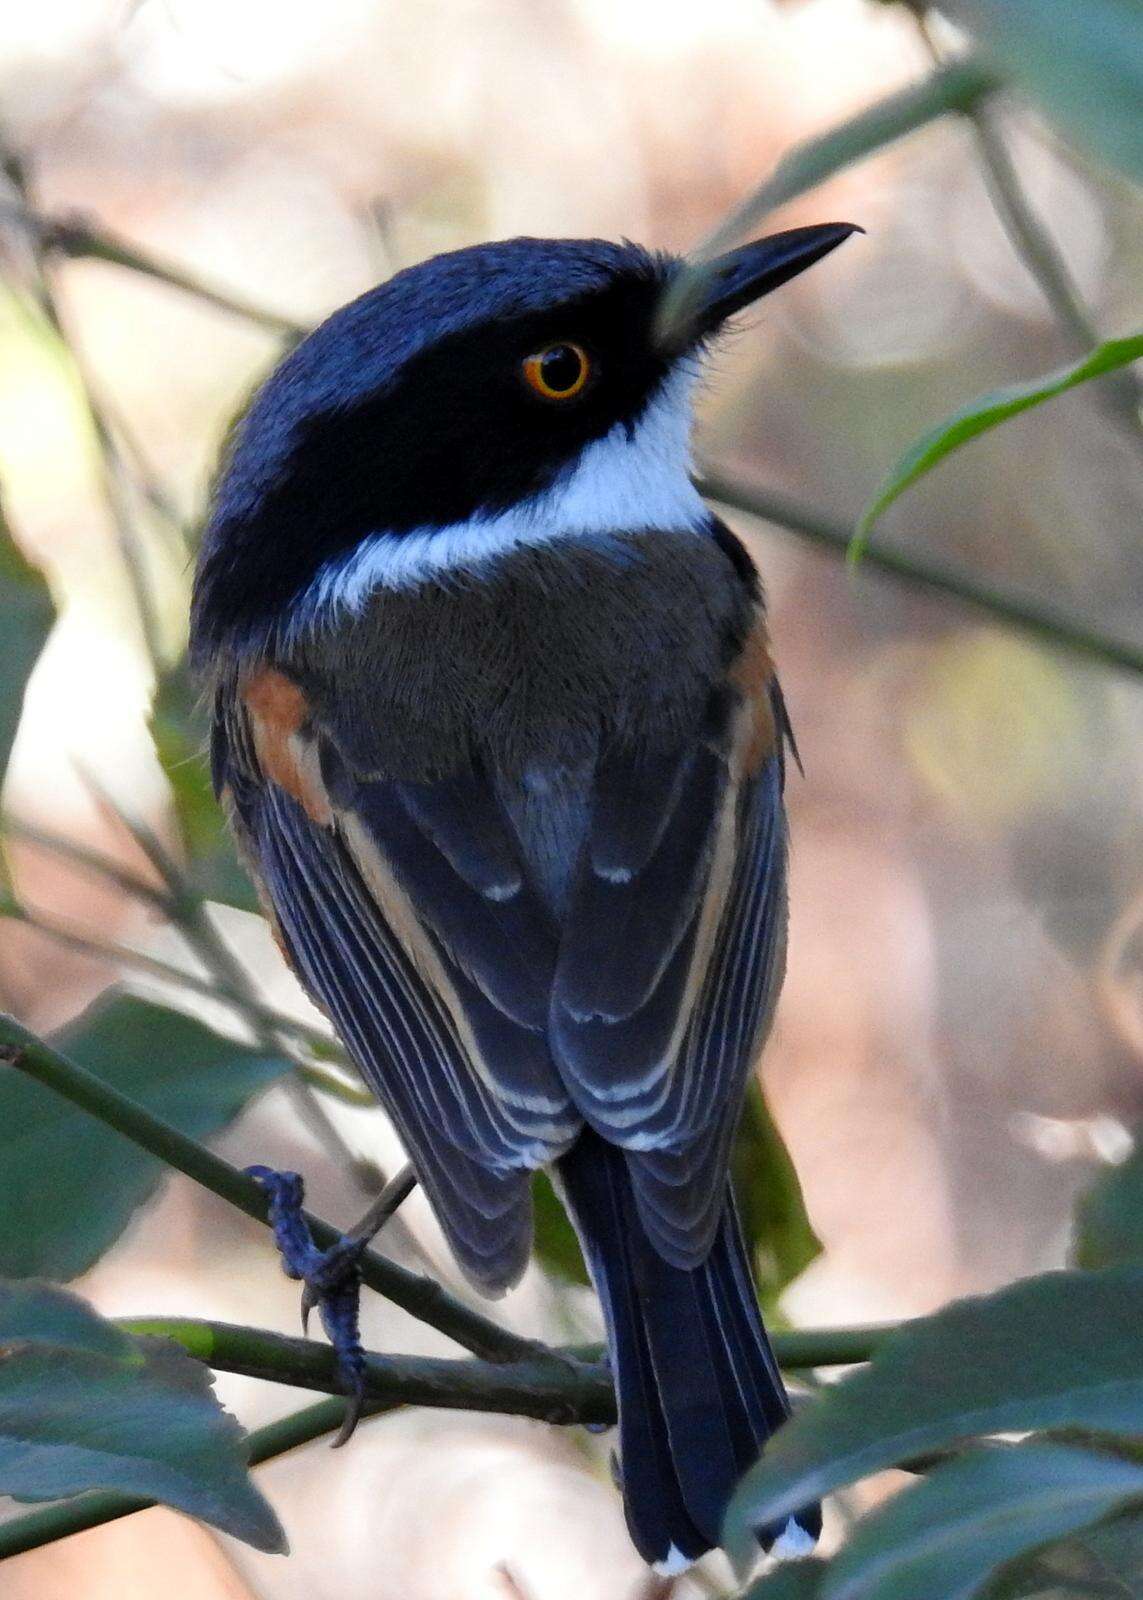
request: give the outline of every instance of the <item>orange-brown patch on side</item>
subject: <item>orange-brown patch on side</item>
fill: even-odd
[[[740,775],[756,773],[762,762],[777,749],[779,734],[770,695],[775,673],[765,616],[760,607],[739,654],[731,666],[727,676],[742,696],[746,715],[735,742]]]
[[[332,809],[318,770],[316,743],[307,733],[311,720],[310,708],[301,688],[276,669],[267,667],[253,674],[243,687],[242,698],[248,714],[256,752],[263,775],[300,803],[314,822],[326,827],[332,823]]]

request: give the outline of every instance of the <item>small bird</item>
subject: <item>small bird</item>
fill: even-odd
[[[482,1293],[497,1294],[518,1280],[531,1251],[531,1175],[547,1167],[574,1223],[603,1309],[619,1410],[619,1472],[633,1544],[660,1572],[676,1572],[716,1544],[733,1486],[790,1410],[764,1327],[728,1183],[728,1149],[783,975],[786,938],[785,749],[793,737],[772,659],[760,579],[747,549],[704,503],[691,480],[692,404],[704,352],[731,316],[831,252],[856,229],[833,223],[763,237],[709,263],[681,321],[661,314],[684,263],[624,242],[519,238],[454,251],[409,268],[340,310],[288,354],[253,400],[230,440],[198,562],[192,613],[192,654],[212,700],[212,777],[284,954],[393,1121],[463,1273]],[[286,1266],[322,1304],[352,1379],[355,1314],[297,1238],[299,1193],[259,1168],[271,1191]],[[758,1535],[784,1554],[811,1548],[821,1517],[813,1507]]]

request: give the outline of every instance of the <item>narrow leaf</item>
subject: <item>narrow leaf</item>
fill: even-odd
[[[822,1580],[828,1569],[823,1560],[809,1559],[784,1563],[749,1588],[742,1600],[820,1600]]]
[[[66,1292],[43,1284],[0,1284],[0,1492],[28,1501],[54,1500],[100,1489],[145,1496],[191,1514],[265,1552],[285,1551],[285,1538],[275,1514],[247,1475],[244,1430],[214,1399],[210,1372],[171,1342],[130,1337]]]
[[[1094,1523],[1143,1497],[1143,1466],[1111,1454],[1038,1441],[1019,1448],[975,1449],[935,1471],[864,1518],[831,1564],[821,1589],[822,1600],[970,1600],[999,1566],[1037,1547]]]
[[[21,1072],[0,1069],[0,1273],[12,1278],[46,1276],[67,1280],[86,1270],[118,1238],[136,1210],[154,1192],[164,1174],[161,1163]],[[201,1139],[217,1132],[237,1115],[249,1098],[287,1070],[288,1063],[223,1038],[192,1018],[137,998],[120,996],[99,1004],[72,1024],[58,1040],[63,1051],[189,1136]]]
[[[742,1224],[754,1261],[760,1293],[765,1302],[773,1303],[785,1287],[821,1253],[821,1245],[809,1221],[797,1173],[781,1134],[773,1120],[760,1085],[754,1080],[749,1087],[731,1155],[731,1175]]]
[[[590,1282],[576,1233],[546,1174],[538,1171],[533,1181],[534,1238],[536,1255],[546,1269],[565,1281],[585,1286]]]
[[[869,1365],[829,1389],[777,1433],[762,1461],[746,1475],[732,1502],[725,1527],[729,1549],[746,1559],[754,1545],[752,1531],[867,1475],[973,1435],[1073,1426],[1114,1434],[1143,1430],[1143,1267],[1124,1267],[1098,1273],[1058,1272],[1022,1281],[989,1296],[956,1302],[931,1317],[915,1320],[886,1338]]]
[[[1143,358],[1143,332],[1125,338],[1107,341],[1079,362],[1045,376],[997,390],[970,403],[923,436],[903,456],[882,483],[861,518],[850,546],[850,560],[860,559],[873,526],[899,495],[953,451],[1012,417],[1056,397],[1077,386]]]

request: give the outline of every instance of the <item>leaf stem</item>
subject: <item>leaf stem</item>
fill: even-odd
[[[121,943],[93,938],[78,928],[45,917],[28,907],[0,895],[0,917],[16,921],[76,952],[105,963],[135,971],[175,985],[190,993],[236,1008],[244,1021],[255,1014],[274,1030],[295,1040],[299,1045],[327,1055],[338,1049],[335,1039],[322,1030],[259,1002],[241,1008],[217,981],[145,951]],[[376,1098],[366,1089],[310,1063],[297,1068],[308,1083],[350,1104],[365,1106],[377,1105]]]
[[[862,565],[874,567],[892,577],[955,599],[1034,637],[1078,655],[1135,674],[1143,674],[1143,647],[1111,638],[1055,610],[1037,604],[1000,587],[976,580],[940,562],[900,552],[879,542],[866,547]],[[779,526],[846,556],[852,540],[852,526],[824,511],[791,498],[780,491],[741,484],[710,469],[698,481],[699,492],[716,501]]]
[[[267,1224],[267,1198],[256,1182],[205,1147],[165,1123],[90,1072],[67,1059],[11,1017],[0,1014],[0,1057],[94,1116],[119,1133],[257,1221]],[[437,1282],[409,1271],[369,1250],[361,1257],[362,1279],[372,1289],[475,1354],[490,1361],[536,1360],[537,1344],[510,1331],[461,1303]],[[306,1214],[315,1242],[322,1248],[333,1244],[342,1235],[332,1224]]]

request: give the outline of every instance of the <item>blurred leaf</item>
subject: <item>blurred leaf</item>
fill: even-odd
[[[66,1280],[88,1269],[121,1234],[137,1208],[150,1197],[165,1173],[161,1163],[64,1099],[17,1071],[0,1071],[0,1274],[20,1278],[43,1275]],[[66,1054],[186,1134],[201,1139],[217,1132],[236,1116],[250,1097],[288,1069],[288,1064],[221,1037],[190,1017],[133,997],[119,996],[98,1004],[68,1027],[55,1041]]]
[[[763,1091],[755,1079],[749,1086],[731,1157],[732,1181],[744,1232],[754,1260],[760,1295],[764,1302],[770,1302],[821,1253],[821,1245],[807,1216],[799,1180],[784,1141],[771,1116]]]
[[[1052,1544],[1006,1567],[985,1590],[986,1600],[1072,1600],[1143,1600],[1143,1515],[1136,1510],[1105,1521],[1079,1534]]]
[[[213,793],[207,757],[208,733],[199,701],[185,663],[161,679],[152,708],[151,731],[158,757],[170,787],[174,813],[195,884],[207,898],[256,912],[261,910],[250,879],[240,864],[221,808]]]
[[[785,1287],[822,1251],[807,1217],[795,1169],[757,1082],[751,1081],[731,1156],[732,1181],[746,1239],[753,1255],[760,1297],[771,1304]],[[545,1173],[538,1173],[533,1183],[536,1252],[543,1265],[566,1281],[588,1286],[590,1281],[575,1232]]]
[[[536,1255],[544,1267],[566,1281],[586,1286],[590,1283],[577,1236],[565,1210],[555,1193],[546,1172],[537,1172],[533,1181],[534,1234]]]
[[[1107,1171],[1080,1199],[1077,1207],[1074,1258],[1077,1266],[1092,1269],[1130,1263],[1143,1263],[1143,1151],[1137,1142],[1135,1151],[1127,1160]]]
[[[826,1390],[777,1433],[761,1462],[744,1477],[727,1513],[727,1547],[746,1557],[753,1545],[752,1529],[778,1519],[850,1482],[972,1435],[1075,1426],[1112,1434],[1143,1431],[1143,1267],[1122,1267],[1098,1273],[1058,1272],[1022,1281],[989,1296],[959,1301],[886,1337],[869,1364]]]
[[[0,779],[2,783],[22,713],[25,685],[39,657],[55,619],[54,608],[48,587],[41,574],[24,557],[11,537],[0,504]]]
[[[996,1568],[1029,1550],[1103,1519],[1130,1501],[1143,1500],[1143,1466],[1100,1452],[1040,1441],[1016,1448],[975,1449],[939,1468],[863,1518],[831,1564],[821,1587],[821,1600],[966,1600],[978,1593]]]
[[[66,1292],[43,1284],[0,1284],[0,1491],[26,1501],[52,1500],[102,1488],[155,1499],[200,1518],[265,1552],[285,1552],[285,1536],[273,1511],[247,1475],[243,1428],[214,1399],[210,1371],[170,1341],[130,1337]]]
[[[817,1559],[804,1559],[784,1563],[749,1588],[741,1600],[820,1600],[822,1579],[828,1570],[825,1562]]]
[[[1005,73],[1079,144],[1139,181],[1143,179],[1143,8],[1137,0],[941,0],[941,10],[968,28],[991,61]]]
[[[882,483],[861,518],[850,548],[851,559],[859,560],[870,531],[885,510],[904,491],[949,454],[976,437],[1012,417],[1060,395],[1077,386],[1143,358],[1143,332],[1125,338],[1107,341],[1081,361],[1052,373],[987,394],[964,407],[930,431],[907,451]],[[1143,130],[1143,115],[1138,121]]]

